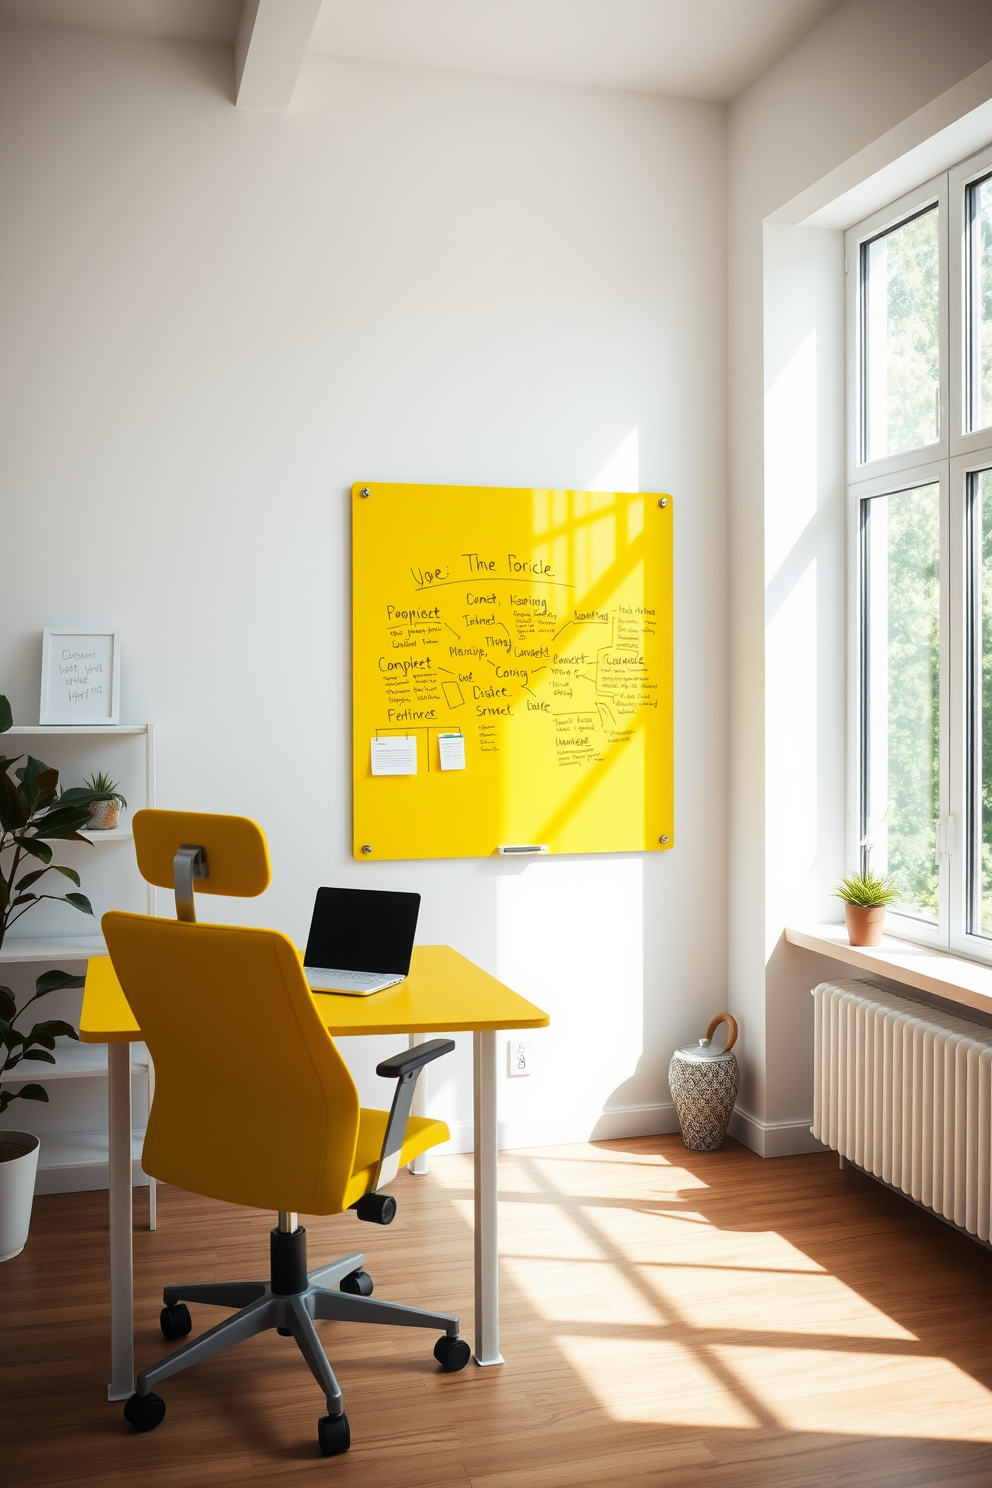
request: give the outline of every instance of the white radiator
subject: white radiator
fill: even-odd
[[[827,1146],[982,1241],[990,1241],[992,1140],[992,1029],[911,1001],[865,981],[847,980],[815,987],[814,1135]]]

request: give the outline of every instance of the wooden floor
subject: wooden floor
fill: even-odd
[[[502,1368],[439,1374],[428,1332],[320,1325],[343,1390],[354,1443],[347,1457],[321,1459],[315,1441],[323,1401],[292,1340],[268,1334],[162,1385],[169,1413],[159,1430],[138,1437],[108,1402],[106,1193],[39,1198],[27,1250],[0,1268],[0,1464],[5,1485],[127,1485],[132,1488],[252,1483],[360,1485],[364,1488],[565,1488],[569,1485],[733,1485],[901,1488],[992,1484],[992,1256],[827,1154],[763,1162],[738,1145],[714,1155],[688,1154],[676,1136],[507,1153],[501,1158]],[[434,1159],[429,1177],[397,1179],[398,1219],[388,1230],[359,1224],[353,1215],[307,1221],[311,1267],[363,1245],[378,1295],[458,1311],[472,1334],[471,1158]],[[144,1230],[145,1198],[137,1195],[135,1246],[138,1361],[148,1363],[166,1350],[157,1327],[161,1287],[170,1281],[264,1275],[271,1217],[163,1189],[158,1232]],[[218,1320],[216,1311],[194,1310],[194,1333]]]

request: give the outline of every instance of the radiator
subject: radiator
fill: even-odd
[[[981,1241],[988,1243],[992,1226],[990,1169],[992,1154],[992,1029],[915,1002],[867,982],[849,980],[819,984],[815,990],[814,1113],[812,1133],[826,1146]]]

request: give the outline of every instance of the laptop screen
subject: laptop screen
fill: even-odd
[[[409,969],[421,898],[417,893],[322,887],[317,892],[305,957],[305,965],[316,968],[337,969],[407,976]]]

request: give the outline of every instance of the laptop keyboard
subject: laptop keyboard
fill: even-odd
[[[326,969],[305,967],[304,971],[310,985],[324,985],[353,987],[357,989],[373,987],[392,980],[386,973],[368,973],[357,971]]]

